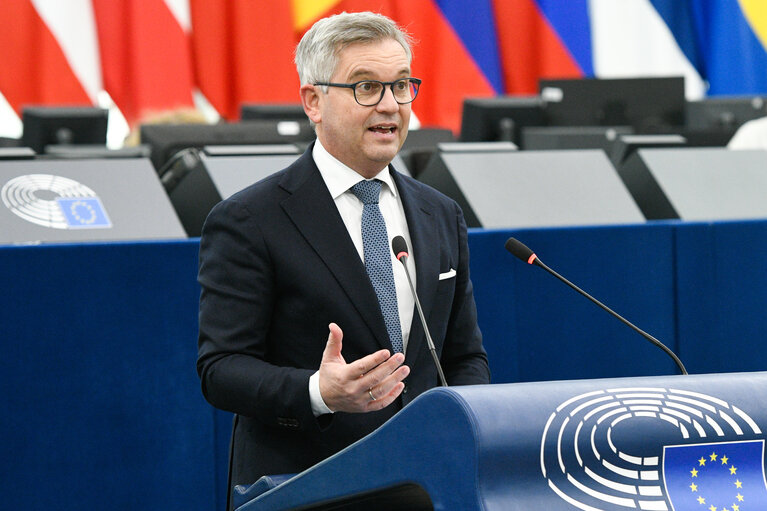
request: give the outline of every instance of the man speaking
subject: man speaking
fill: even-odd
[[[299,473],[376,429],[422,392],[440,383],[421,322],[414,318],[414,299],[404,268],[391,253],[391,239],[402,235],[411,251],[407,261],[448,385],[489,384],[490,375],[478,325],[469,268],[466,224],[457,204],[436,191],[398,172],[390,164],[407,136],[412,103],[417,97],[421,81],[411,75],[410,39],[392,20],[374,13],[345,13],[320,20],[300,40],[295,59],[301,82],[300,95],[304,110],[315,126],[317,139],[294,164],[219,203],[211,212],[203,229],[200,251],[199,373],[205,398],[215,407],[236,413],[229,484],[251,484],[264,474]]]

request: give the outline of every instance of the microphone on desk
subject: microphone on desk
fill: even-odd
[[[683,364],[677,355],[656,338],[636,326],[621,316],[580,288],[550,268],[541,261],[531,249],[513,237],[507,240],[504,247],[513,255],[529,264],[539,266],[609,313],[631,328],[653,344],[661,349],[671,357],[683,375],[688,374]]]
[[[423,313],[421,305],[406,264],[409,255],[408,250],[407,243],[402,236],[395,236],[392,241],[392,249],[395,256],[403,265],[415,302],[416,306],[426,337],[428,348],[431,354],[438,372],[439,378],[442,386],[448,387],[436,350],[430,332]]]

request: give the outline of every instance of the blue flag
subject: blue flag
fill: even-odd
[[[730,511],[763,510],[767,509],[767,486],[765,479],[763,459],[764,451],[764,440],[731,442],[670,446],[664,447],[663,472],[667,495],[674,511]]]
[[[100,200],[96,197],[90,197],[70,198],[60,197],[56,199],[65,218],[68,228],[73,229],[102,228],[111,228],[112,225],[104,209]]]

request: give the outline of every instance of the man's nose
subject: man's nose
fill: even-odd
[[[391,85],[385,86],[384,95],[380,102],[378,103],[377,108],[380,111],[397,111],[400,105],[395,99]]]

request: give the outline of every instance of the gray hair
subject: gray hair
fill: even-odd
[[[411,44],[413,39],[393,21],[387,17],[380,14],[369,12],[360,12],[350,13],[344,12],[317,21],[304,35],[296,48],[295,61],[301,84],[310,84],[330,81],[337,65],[339,52],[347,46],[356,43],[370,43],[392,38],[404,48],[409,62],[412,60]]]

